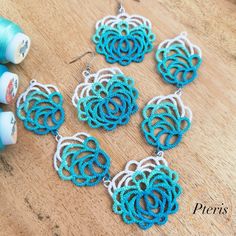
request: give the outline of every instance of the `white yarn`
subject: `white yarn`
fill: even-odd
[[[120,172],[112,178],[107,186],[109,194],[112,196],[116,189],[121,187],[126,186],[132,185],[132,175],[137,171],[141,171],[148,174],[155,169],[155,167],[159,165],[163,165],[168,166],[168,165],[167,161],[163,158],[163,155],[159,156],[155,156],[157,157],[151,156],[144,159],[139,162],[134,160],[129,161],[125,166],[125,170]]]
[[[62,161],[61,156],[63,152],[64,148],[68,145],[73,144],[79,143],[77,144],[82,144],[86,138],[90,137],[90,135],[84,132],[81,132],[77,133],[71,137],[62,137],[58,140],[57,149],[54,155],[54,167],[56,171],[58,171],[61,161]]]
[[[80,83],[76,88],[73,95],[72,99],[72,103],[76,108],[78,103],[78,102],[80,98],[86,97],[91,95],[91,90],[92,86],[95,82],[99,82],[106,86],[106,85],[110,79],[112,79],[113,76],[119,74],[123,74],[121,70],[118,68],[105,68],[100,70],[96,73],[92,74],[87,74],[83,83]]]
[[[152,27],[152,25],[150,21],[146,18],[142,16],[138,15],[129,15],[126,13],[121,13],[116,16],[110,16],[112,15],[107,16],[100,20],[96,23],[96,29],[103,25],[109,26],[115,28],[117,27],[118,23],[121,23],[119,22],[124,21],[128,23],[131,28],[138,27],[136,26],[144,25],[150,28]]]
[[[167,48],[174,44],[179,43],[177,44],[182,44],[183,46],[187,48],[190,54],[190,55],[197,54],[198,54],[200,58],[202,58],[202,54],[201,50],[198,46],[193,44],[187,37],[187,33],[186,32],[182,32],[181,34],[174,38],[165,40],[163,42],[159,44],[158,49],[158,50],[162,48]]]
[[[180,95],[177,94],[179,93],[174,93],[176,94],[170,94],[166,96],[163,96],[163,95],[155,97],[148,102],[148,106],[150,104],[157,104],[155,105],[166,102],[170,102],[178,108],[180,116],[189,118],[190,122],[192,119],[192,113],[189,107],[185,106],[182,100]]]
[[[17,100],[16,105],[17,108],[22,104],[24,103],[28,95],[29,94],[34,91],[41,91],[45,93],[50,94],[54,92],[59,92],[58,88],[56,86],[49,84],[44,85],[44,84],[39,83],[35,80],[32,80],[29,87],[26,90],[26,91],[21,94]]]

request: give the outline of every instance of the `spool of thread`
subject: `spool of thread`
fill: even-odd
[[[15,144],[17,140],[17,129],[16,120],[13,112],[3,112],[1,109],[0,112],[0,148],[1,150],[4,149],[5,145],[8,145]]]
[[[11,21],[2,17],[0,17],[0,63],[4,64],[8,62],[11,62],[15,64],[18,64],[23,61],[28,53],[30,46],[30,38],[25,34],[23,32],[19,25],[18,25]]]
[[[8,104],[12,102],[15,97],[17,93],[19,82],[18,76],[16,74],[9,72],[8,68],[6,66],[0,65],[0,103]]]

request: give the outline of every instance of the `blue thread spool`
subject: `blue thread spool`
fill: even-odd
[[[0,150],[3,150],[6,145],[8,145],[15,144],[17,140],[17,131],[16,120],[13,112],[3,112],[0,108]]]
[[[0,17],[0,63],[4,64],[10,62],[15,63],[13,64],[18,64],[23,61],[28,53],[30,46],[30,38],[26,35],[25,35],[20,27],[20,26],[9,20],[2,17]]]
[[[17,75],[13,73],[9,72],[8,68],[6,66],[0,65],[0,103],[8,104],[12,102],[16,95],[18,88],[19,80]]]

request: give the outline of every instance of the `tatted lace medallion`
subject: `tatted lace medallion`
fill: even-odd
[[[164,96],[160,96],[156,97],[149,101],[149,102],[143,110],[143,117],[144,119],[141,125],[141,128],[144,134],[146,141],[151,145],[157,147],[158,150],[165,150],[173,148],[182,140],[182,137],[187,131],[190,127],[191,124],[192,114],[191,110],[183,104],[181,97],[177,93]]]
[[[132,160],[126,164],[125,170],[113,177],[108,186],[108,190],[113,200],[113,211],[117,214],[121,215],[124,222],[128,224],[132,224],[136,223],[141,229],[147,229],[154,225],[162,225],[166,223],[170,214],[175,214],[178,210],[178,204],[177,199],[181,193],[182,190],[178,183],[178,174],[169,168],[165,159],[161,156],[155,157],[148,157],[139,162]]]
[[[127,124],[129,122],[131,115],[137,112],[138,108],[136,101],[138,97],[138,92],[136,88],[134,88],[134,79],[127,77],[122,73],[120,69],[116,68],[107,68],[99,70],[96,74],[90,74],[85,76],[85,81],[77,86],[74,93],[72,100],[73,105],[77,107],[78,115],[78,119],[84,121],[88,123],[90,127],[95,128],[103,128],[108,131],[116,129],[118,126]]]
[[[116,16],[107,16],[100,20],[96,24],[96,32],[93,36],[92,40],[96,45],[96,49],[97,53],[104,55],[107,62],[110,63],[118,63],[123,66],[129,65],[132,62],[142,62],[146,53],[151,52],[153,48],[153,43],[156,37],[152,31],[152,26],[150,21],[144,17],[137,15],[129,15],[123,12]]]
[[[50,85],[44,85],[37,82],[33,80],[28,88],[25,92],[20,95],[17,101],[17,114],[18,118],[22,120],[24,124],[25,128],[37,134],[42,135],[50,133],[55,133],[60,127],[63,124],[65,115],[64,114],[64,110],[62,106],[63,102],[63,99],[61,94],[58,90],[56,86]]]
[[[201,57],[202,57],[201,49],[197,46],[191,43],[187,37],[187,33],[183,32],[178,36],[172,39],[168,39],[162,42],[158,47],[156,54],[157,65],[157,69],[160,74],[165,82],[175,85],[179,88],[183,87],[188,84],[192,82],[197,76],[197,71],[202,61]]]
[[[62,180],[71,181],[78,187],[87,186],[94,186],[101,182],[101,181],[105,176],[109,175],[110,161],[109,157],[100,147],[99,143],[96,138],[92,137],[85,133],[78,133],[71,137],[63,137],[59,139],[56,152],[54,156],[54,167]]]

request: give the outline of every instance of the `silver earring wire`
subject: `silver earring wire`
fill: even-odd
[[[119,7],[118,11],[120,14],[125,13],[125,9],[123,5],[124,1],[125,0],[122,0],[119,2],[119,6],[117,7]]]
[[[118,7],[118,13],[123,14],[121,13],[125,13],[124,2],[124,0],[120,0],[118,3],[119,4]],[[139,2],[142,0],[135,0],[133,1]]]
[[[82,73],[85,77],[89,75],[91,70],[92,64],[92,63],[94,60],[96,56],[96,53],[92,51],[88,51],[72,59],[68,64],[71,64],[79,60],[80,60],[87,55],[89,54],[93,55],[91,56],[91,60],[88,61],[86,65],[86,68]]]

